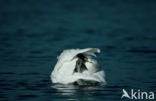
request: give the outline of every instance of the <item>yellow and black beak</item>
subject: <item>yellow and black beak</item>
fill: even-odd
[[[78,54],[77,57],[85,62],[89,62],[88,58],[82,54]]]
[[[84,57],[84,61],[87,62],[89,62],[87,57]]]

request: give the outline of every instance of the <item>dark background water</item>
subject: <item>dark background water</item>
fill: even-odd
[[[122,93],[122,89],[126,89],[128,92],[131,89],[145,91],[152,91],[156,93],[156,2],[153,0],[0,0],[0,101],[7,101],[27,100],[32,101],[63,101],[67,100],[94,101],[100,101],[104,100],[108,101],[120,100]],[[62,50],[73,48],[86,48],[89,47],[95,47],[100,48],[102,52],[98,56],[99,61],[106,73],[106,79],[108,84],[106,86],[92,87],[76,87],[69,85],[52,85],[50,78],[50,74],[56,62],[56,58]]]

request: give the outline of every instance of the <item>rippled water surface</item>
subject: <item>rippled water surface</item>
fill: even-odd
[[[103,0],[63,0],[40,0],[36,1],[30,0],[1,0],[0,3],[0,100],[3,101],[63,101],[71,100],[84,101],[110,101],[121,100],[122,89],[126,89],[129,93],[131,89],[145,91],[153,91],[156,95],[156,26],[156,3],[154,0],[148,1],[120,0],[116,1],[110,0],[107,1]],[[64,49],[77,48],[86,48],[88,47],[96,47],[101,49],[101,53],[98,56],[98,60],[103,70],[105,69],[107,85],[103,86],[89,86],[81,87],[70,85],[66,85],[52,84],[50,78],[50,74],[56,62],[56,58]]]

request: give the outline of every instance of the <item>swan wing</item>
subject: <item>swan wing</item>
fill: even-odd
[[[55,64],[55,69],[59,70],[60,66],[61,68],[63,64],[64,63],[68,61],[70,61],[75,58],[76,55],[82,53],[86,55],[89,55],[96,56],[95,53],[100,53],[100,49],[96,48],[87,48],[85,49],[74,49],[64,50],[60,55],[59,57],[58,55],[58,60],[56,66]]]
[[[70,61],[68,61],[64,63],[63,64],[61,68],[58,69],[60,70],[56,70],[56,69],[52,72],[51,77],[53,83],[61,83],[59,82],[66,84],[72,82],[72,76],[76,63],[77,60],[76,59],[69,62]]]

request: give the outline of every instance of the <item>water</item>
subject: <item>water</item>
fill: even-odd
[[[156,1],[138,1],[130,0],[122,1],[124,0],[113,1],[95,0],[97,1],[87,0],[72,1],[70,0],[64,1],[58,0],[54,1],[54,0],[35,1],[29,0],[18,0],[14,1],[10,0],[1,0],[0,3],[0,73],[0,101],[15,101],[19,100],[26,101],[66,101],[70,100],[87,101],[100,101],[104,100],[108,101],[121,100],[122,90],[123,89],[130,91],[131,89],[145,91],[152,91],[156,93],[156,33],[155,25],[156,19]],[[62,50],[73,48],[86,48],[89,47],[95,47],[100,48],[102,52],[98,56],[98,60],[106,74],[107,86],[79,87],[71,85],[55,85],[51,83],[50,74],[56,62],[56,58]]]

